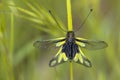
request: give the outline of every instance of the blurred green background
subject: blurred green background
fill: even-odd
[[[48,12],[50,9],[55,16],[60,24],[63,28],[67,28],[67,23],[66,4],[66,0],[0,0],[0,80],[69,80],[69,63],[62,64],[54,68],[50,68],[48,65],[50,59],[57,53],[57,49],[51,46],[47,48],[43,48],[37,49],[33,47],[33,45],[34,41],[39,40],[43,40],[61,37],[62,36],[66,36],[64,32],[58,28],[56,24]],[[107,42],[109,46],[105,49],[93,51],[91,51],[83,49],[84,54],[90,59],[93,65],[93,67],[91,68],[87,68],[81,65],[74,63],[73,64],[74,76],[74,80],[120,80],[120,25],[119,23],[120,19],[120,0],[72,0],[72,6],[73,22],[74,30],[76,30],[80,25],[83,21],[89,12],[89,11],[92,7],[93,11],[92,13],[89,17],[84,25],[76,34],[76,36],[77,36],[92,40],[102,40]]]

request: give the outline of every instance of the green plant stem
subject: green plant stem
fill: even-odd
[[[67,5],[67,12],[68,24],[68,31],[73,31],[72,20],[71,5],[71,0],[66,0],[67,2],[66,1]],[[70,64],[70,80],[73,80],[73,66],[71,61]]]
[[[12,12],[11,14],[11,21],[10,34],[10,47],[9,45],[10,51],[10,60],[12,63],[12,58],[14,46],[14,16]]]
[[[14,76],[13,67],[13,58],[14,44],[14,15],[15,14],[11,13],[11,21],[10,34],[10,43],[9,50],[10,48],[9,55],[9,60],[10,68],[11,70],[10,69],[11,73],[11,80],[14,80]]]
[[[70,80],[73,80],[73,66],[71,61],[70,64]]]
[[[67,12],[68,24],[68,31],[73,31],[72,23],[72,19],[71,8],[71,0],[66,0],[67,2]]]

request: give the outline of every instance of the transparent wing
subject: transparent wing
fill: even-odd
[[[61,37],[63,38],[59,38],[47,40],[39,40],[34,42],[33,45],[34,47],[39,48],[44,47],[45,48],[55,43],[56,43],[56,46],[61,46],[63,42],[64,40],[65,42],[65,37]]]
[[[76,44],[77,44],[82,47],[87,49],[94,50],[106,48],[108,46],[106,42],[102,41],[95,40],[97,41],[88,40],[81,38],[76,38]]]
[[[81,64],[87,67],[92,67],[92,65],[89,59],[86,58],[86,57],[81,50],[79,46],[79,53],[76,53],[75,58],[74,56],[73,61],[79,64]]]
[[[51,67],[53,67],[65,62],[69,60],[68,59],[65,53],[62,52],[62,48],[61,46],[57,54],[50,60],[49,65]]]

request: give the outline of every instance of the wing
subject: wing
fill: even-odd
[[[108,46],[106,42],[102,41],[96,41],[98,40],[94,41],[81,38],[76,38],[75,41],[76,39],[76,44],[77,44],[81,47],[92,50],[102,49],[107,47]]]
[[[46,49],[46,47],[55,43],[56,43],[56,46],[61,46],[64,41],[65,41],[65,37],[61,37],[61,38],[52,39],[48,40],[39,40],[34,42],[33,45],[34,47],[39,48],[43,47],[43,45]]]
[[[69,60],[68,59],[65,53],[63,52],[62,51],[62,47],[60,47],[60,49],[56,55],[50,60],[49,65],[51,67],[53,67],[65,62]]]
[[[86,57],[81,50],[79,46],[79,53],[76,53],[75,58],[74,56],[73,61],[79,64],[81,64],[87,67],[92,67],[92,65],[89,59],[86,58]]]

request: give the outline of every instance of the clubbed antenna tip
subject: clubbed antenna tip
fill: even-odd
[[[91,13],[93,10],[94,9],[90,9]]]
[[[49,10],[49,13],[51,13],[51,10]]]
[[[93,10],[94,9],[90,9],[90,10],[87,16],[84,20],[80,26],[77,30],[78,31],[84,24],[89,16]]]
[[[49,13],[56,23],[60,29],[66,32],[60,25],[53,14],[52,14],[51,10],[47,10],[49,11]]]

